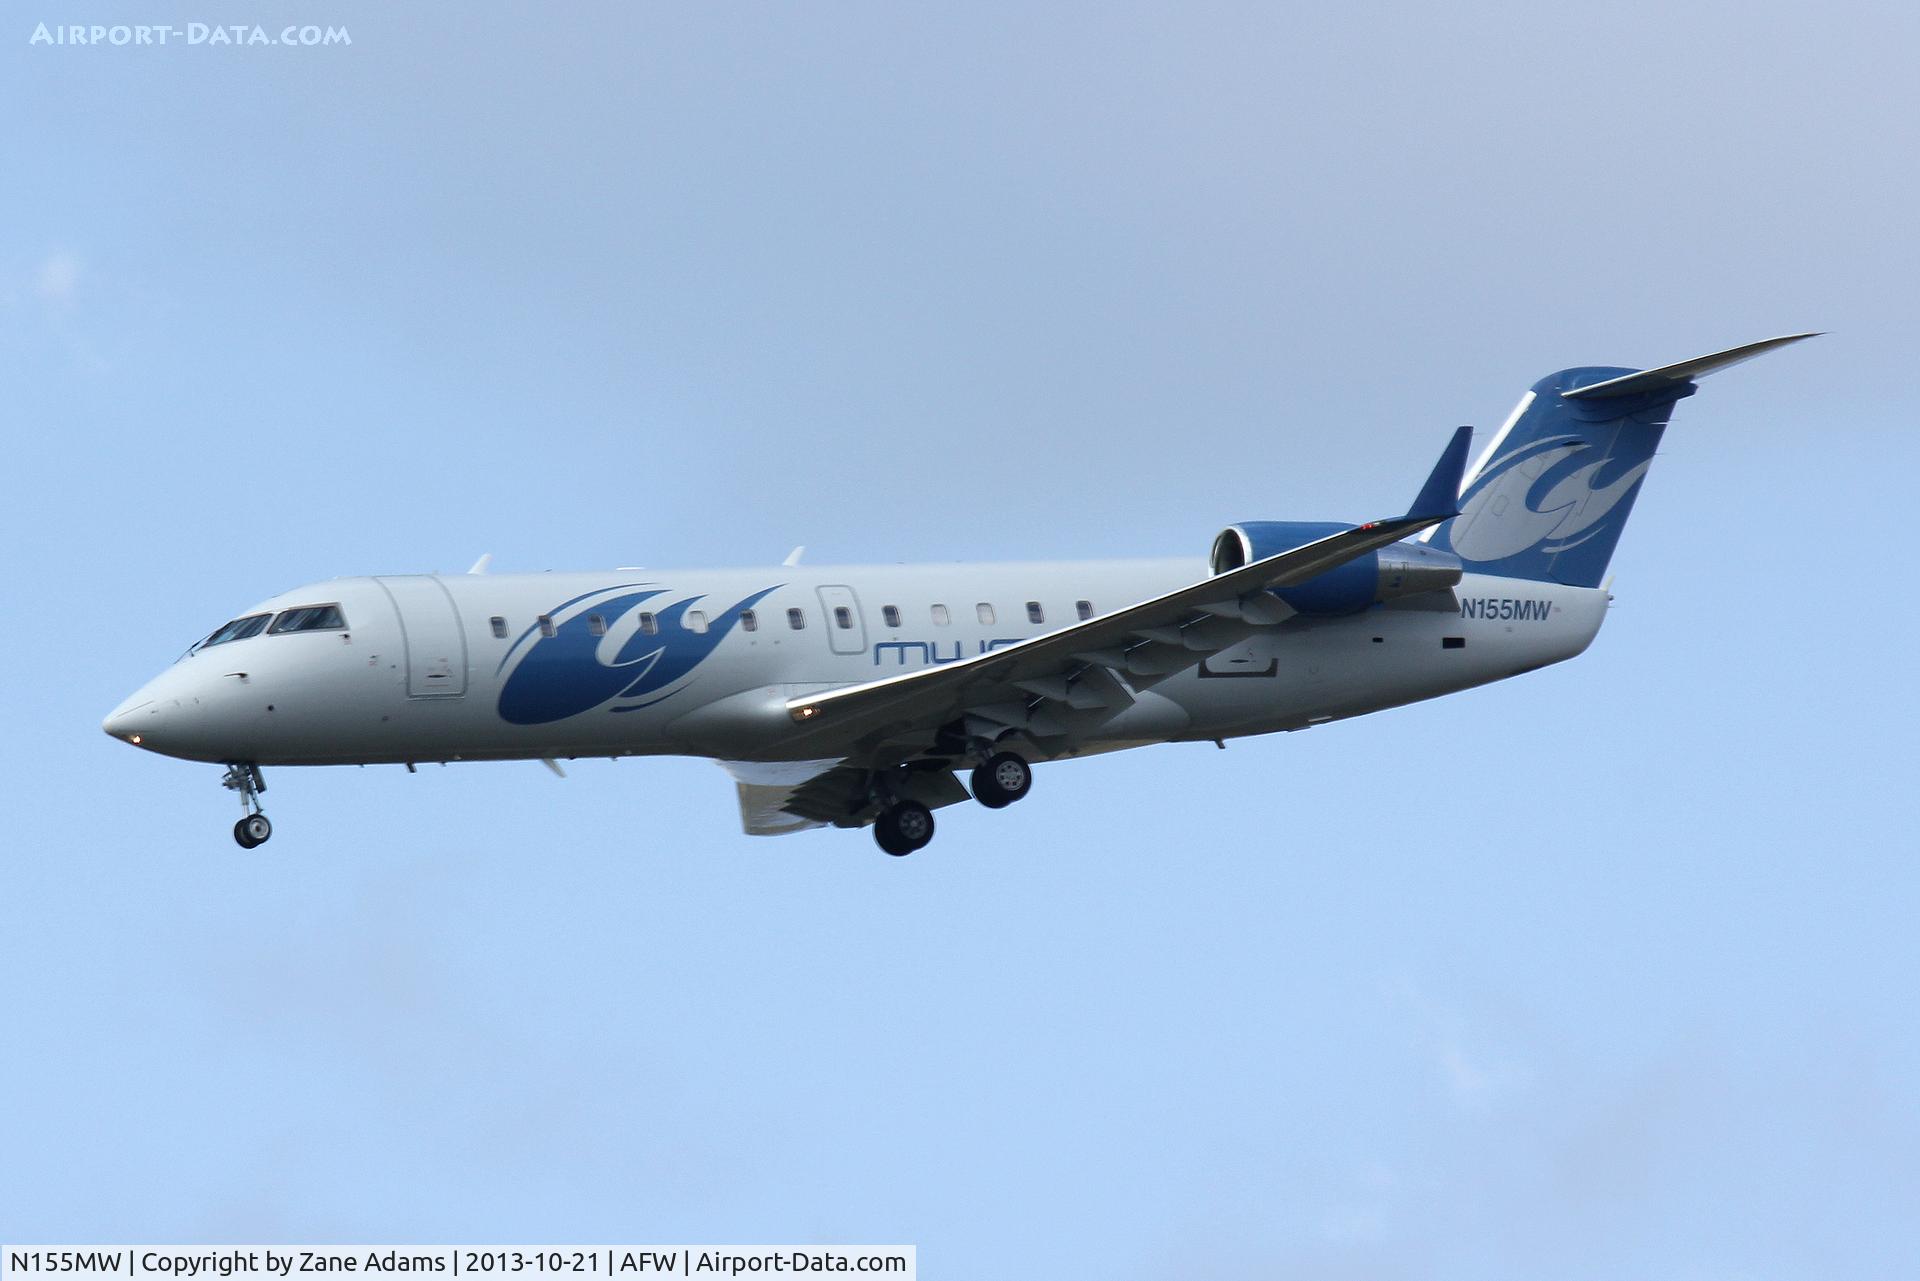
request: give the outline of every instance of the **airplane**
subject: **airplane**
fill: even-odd
[[[879,848],[899,857],[929,844],[936,809],[970,799],[997,810],[1028,796],[1035,766],[1124,748],[1295,731],[1505,679],[1580,655],[1595,637],[1612,599],[1605,570],[1673,410],[1703,376],[1814,335],[1786,335],[1659,368],[1574,367],[1535,382],[1467,473],[1471,428],[1458,428],[1405,514],[1357,525],[1249,519],[1220,531],[1207,558],[872,566],[802,566],[797,552],[778,568],[518,574],[419,574],[343,578],[300,587],[252,606],[212,632],[105,718],[107,734],[150,752],[226,766],[222,783],[241,798],[234,839],[249,850],[270,839],[262,767],[544,760],[674,754],[713,758],[734,778],[743,830],[752,836],[870,825]]]

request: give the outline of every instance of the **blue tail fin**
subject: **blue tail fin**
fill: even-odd
[[[1598,587],[1675,405],[1698,389],[1693,379],[1811,334],[1773,339],[1675,365],[1645,371],[1587,366],[1560,371],[1536,383],[1485,452],[1461,495],[1460,515],[1438,528],[1430,543],[1459,557],[1468,571],[1588,587]]]

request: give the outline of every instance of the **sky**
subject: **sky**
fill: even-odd
[[[0,22],[0,371],[7,831],[0,888],[0,1241],[911,1242],[927,1278],[1895,1278],[1920,1268],[1920,1045],[1907,548],[1920,203],[1911,5],[1080,5],[256,4],[258,22],[344,25],[352,44],[324,48],[34,45],[36,24],[235,20],[205,8],[52,0]],[[100,718],[195,639],[262,597],[331,575],[431,571],[775,564],[797,543],[814,563],[1203,554],[1219,527],[1244,519],[1365,519],[1399,511],[1456,423],[1491,431],[1535,378],[1571,364],[1652,365],[1809,328],[1828,335],[1712,377],[1680,408],[1614,560],[1617,604],[1585,657],[1500,685],[1296,735],[1150,749],[1044,768],[1018,807],[945,809],[929,850],[889,860],[861,833],[741,836],[728,778],[703,760],[537,763],[269,772],[272,844],[239,851],[218,769],[138,754],[100,733]]]

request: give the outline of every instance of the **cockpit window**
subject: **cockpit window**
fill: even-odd
[[[289,609],[281,612],[270,627],[270,634],[328,630],[345,630],[346,624],[341,609],[337,604],[323,604]]]
[[[195,651],[213,646],[256,636],[262,632],[272,615],[259,614],[240,618],[227,623],[194,647]]]

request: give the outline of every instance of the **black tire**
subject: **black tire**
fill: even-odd
[[[918,801],[902,800],[882,811],[874,825],[875,841],[883,851],[895,857],[904,856],[925,847],[931,840],[934,833],[934,820],[930,810]]]
[[[271,824],[264,814],[255,814],[244,817],[236,823],[233,832],[235,841],[245,849],[253,849],[270,839],[272,832]]]
[[[994,809],[1002,808],[1023,798],[1029,792],[1032,782],[1031,768],[1023,758],[1011,752],[1000,752],[992,756],[971,773],[971,789],[976,800],[984,806]]]

